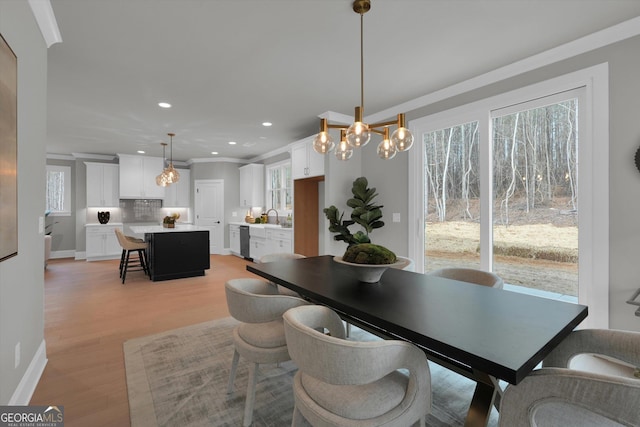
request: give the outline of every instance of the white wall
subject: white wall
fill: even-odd
[[[38,231],[39,218],[44,217],[44,204],[47,72],[47,48],[27,1],[0,1],[0,32],[14,51],[18,59],[18,234],[18,255],[0,263],[0,404],[5,405],[9,403],[27,404],[30,393],[29,386],[24,385],[30,373],[38,377],[42,364],[33,371],[27,369],[38,353],[44,339],[43,299],[44,289],[44,234]],[[18,368],[14,367],[14,351],[19,342],[21,350],[21,360]]]

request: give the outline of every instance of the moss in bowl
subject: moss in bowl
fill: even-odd
[[[375,283],[379,282],[382,275],[388,267],[401,268],[405,265],[405,260],[398,260],[396,256],[393,252],[382,246],[368,243],[349,246],[343,257],[334,257],[334,261],[351,267],[359,281],[367,283]]]

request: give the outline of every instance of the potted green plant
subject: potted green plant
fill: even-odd
[[[352,189],[353,197],[347,200],[347,206],[353,208],[349,220],[343,220],[344,212],[342,213],[333,205],[323,210],[330,223],[329,230],[334,233],[334,240],[343,241],[348,244],[347,250],[342,257],[334,257],[335,261],[353,267],[360,282],[376,283],[388,267],[402,268],[406,261],[399,261],[395,254],[386,247],[372,243],[369,235],[373,230],[383,227],[385,223],[381,220],[383,206],[376,203],[374,199],[378,196],[375,188],[369,188],[367,178],[359,177],[353,182]],[[363,230],[352,233],[349,227],[358,224]]]

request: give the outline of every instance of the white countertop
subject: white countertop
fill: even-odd
[[[195,231],[207,231],[208,228],[187,224],[176,224],[174,228],[166,228],[161,225],[145,226],[130,226],[131,231],[137,234],[156,233],[176,232]]]
[[[283,230],[291,230],[294,228],[292,227],[283,227],[282,225],[272,224],[254,224],[243,222],[229,222],[229,225],[240,225],[247,226],[255,228],[265,228]]]

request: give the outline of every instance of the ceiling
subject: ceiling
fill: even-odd
[[[318,132],[318,115],[328,111],[351,115],[360,99],[360,17],[351,10],[351,0],[50,0],[63,41],[48,48],[48,130],[47,153],[134,154],[140,149],[153,156],[162,156],[161,142],[169,142],[168,132],[174,132],[173,159],[179,161],[216,158],[251,159]],[[372,10],[364,16],[364,51],[365,117],[528,57],[640,15],[640,0],[372,0]],[[157,107],[160,100],[173,104],[169,110]],[[261,125],[266,121],[274,123],[270,128]]]

